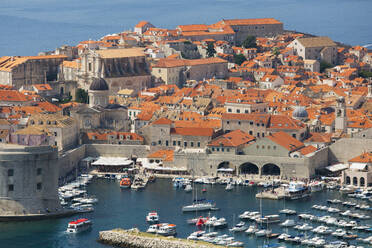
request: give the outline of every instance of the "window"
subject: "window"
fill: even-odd
[[[224,152],[224,148],[221,148],[221,151]]]
[[[259,125],[261,124],[257,123],[257,127],[261,126]]]
[[[262,137],[265,137],[265,133],[262,133]]]
[[[194,142],[190,142],[190,146],[193,147],[194,147]]]
[[[261,126],[264,127],[264,123],[262,123]]]
[[[241,125],[241,121],[238,121],[238,125]]]
[[[260,137],[260,133],[257,133],[257,137]]]
[[[13,184],[9,184],[8,187],[8,191],[14,191],[14,185]]]
[[[228,112],[232,112],[232,109],[230,108],[229,107]]]
[[[54,136],[57,136],[57,132],[54,132]]]
[[[296,138],[296,134],[292,134],[292,137],[295,138]]]
[[[250,125],[253,125],[255,123],[251,122],[250,121]]]
[[[42,188],[42,183],[37,183],[37,190],[41,190]]]
[[[158,140],[158,144],[161,145],[162,141],[161,143],[161,140]]]
[[[256,148],[259,149],[259,145],[257,145]]]
[[[42,173],[42,168],[37,168],[37,175],[41,175]]]
[[[178,146],[181,146],[181,141],[178,141]]]
[[[245,110],[245,113],[248,113],[248,110]]]
[[[226,151],[229,152],[230,152],[230,148],[226,148]]]
[[[197,145],[199,148],[201,146],[200,142],[198,142]]]
[[[185,140],[184,145],[184,147],[187,147],[187,142]]]
[[[88,63],[88,71],[92,71],[92,63]]]
[[[58,145],[57,142],[54,142],[54,145],[57,146]]]
[[[173,146],[176,146],[176,141],[173,141]]]
[[[240,109],[237,109],[236,112],[239,113],[240,113]]]
[[[265,147],[266,146],[262,145],[262,149],[265,149]]]
[[[269,149],[270,151],[271,147],[270,145],[266,147],[268,148],[266,149]]]
[[[216,148],[212,147],[212,151],[215,151],[215,149]]]
[[[253,131],[249,131],[249,134],[252,135],[253,135]]]
[[[273,146],[273,149],[276,150],[276,146]]]
[[[167,139],[166,141],[166,146],[170,145],[169,144],[169,141]]]
[[[227,125],[228,124],[231,122],[227,121]]]
[[[216,151],[219,151],[219,148],[216,148]]]
[[[12,169],[8,169],[8,176],[13,176],[14,174],[14,170]]]

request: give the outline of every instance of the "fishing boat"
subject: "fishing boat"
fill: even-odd
[[[309,189],[309,187],[304,184],[306,183],[300,182],[290,182],[290,183],[287,189],[286,190],[286,195],[285,193],[286,199],[295,200],[305,198],[310,196],[311,192]]]
[[[130,178],[125,177],[127,178],[122,178],[120,182],[120,188],[130,188],[131,184],[131,182]]]
[[[158,223],[159,221],[159,214],[158,216],[157,212],[154,211],[149,213],[148,214],[146,217],[146,221],[149,223]]]
[[[92,222],[86,218],[82,218],[74,221],[69,222],[68,225],[67,229],[67,233],[77,233],[85,231],[91,228],[92,224]]]

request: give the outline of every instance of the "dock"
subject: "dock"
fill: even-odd
[[[275,188],[277,189],[263,191],[256,194],[256,198],[268,199],[277,200],[283,199],[285,196],[285,192],[283,188]]]
[[[99,232],[99,237],[98,242],[105,244],[110,245],[117,247],[134,248],[221,248],[226,246],[221,246],[201,241],[196,241],[178,238],[170,237],[166,237],[155,234],[141,232],[137,229],[131,229],[127,230],[121,229],[112,229],[114,230],[103,231]]]

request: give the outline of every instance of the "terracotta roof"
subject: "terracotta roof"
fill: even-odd
[[[149,24],[149,22],[147,21],[140,21],[135,27],[137,28],[141,28],[147,24]]]
[[[144,52],[144,48],[126,48],[122,49],[111,49],[95,50],[94,52],[100,55],[101,58],[115,58],[134,57],[141,57],[145,56]]]
[[[0,101],[7,101],[22,102],[26,102],[27,100],[26,96],[23,94],[15,90],[0,90]]]
[[[160,158],[164,161],[173,161],[174,159],[174,151],[172,150],[159,150],[153,153],[148,155],[147,158]]]
[[[365,163],[372,163],[372,152],[365,152],[360,155],[349,160],[348,162]]]
[[[255,137],[244,132],[240,130],[235,130],[233,131],[216,138],[209,143],[208,146],[217,146],[232,147],[236,147],[250,142],[255,140]]]
[[[304,144],[298,140],[294,138],[290,135],[284,132],[276,132],[278,133],[274,133],[264,137],[274,142],[281,146],[289,151],[294,151],[300,148],[304,147]]]
[[[177,28],[181,30],[182,32],[195,31],[206,31],[208,30],[208,26],[204,24],[193,24],[189,25],[179,25]]]
[[[166,59],[161,59],[152,67],[155,68],[169,68],[173,67],[190,66],[200,65],[207,64],[226,63],[227,63],[227,61],[217,57],[213,57],[213,58],[193,59],[194,60],[176,59],[172,59],[164,58]]]
[[[172,123],[172,121],[166,118],[161,118],[151,123],[154,125],[171,125]]]
[[[176,128],[171,128],[171,134],[186,136],[209,136],[209,137],[213,136],[214,132],[214,129],[212,128],[194,128],[182,127],[178,128],[178,127]]]
[[[318,133],[314,132],[316,133],[310,133],[308,138],[304,141],[305,143],[308,142],[327,143],[331,143],[331,139],[332,135],[331,133]]]
[[[34,87],[39,91],[47,91],[52,90],[51,86],[48,84],[33,84]]]
[[[303,155],[306,155],[314,152],[317,151],[317,148],[311,145],[309,145],[307,146],[302,148],[298,151]]]

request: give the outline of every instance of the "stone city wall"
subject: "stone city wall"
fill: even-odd
[[[329,163],[332,164],[339,162],[345,163],[349,160],[355,157],[360,155],[364,152],[368,151],[372,151],[372,139],[354,138],[344,138],[337,141],[331,145],[329,147]]]

